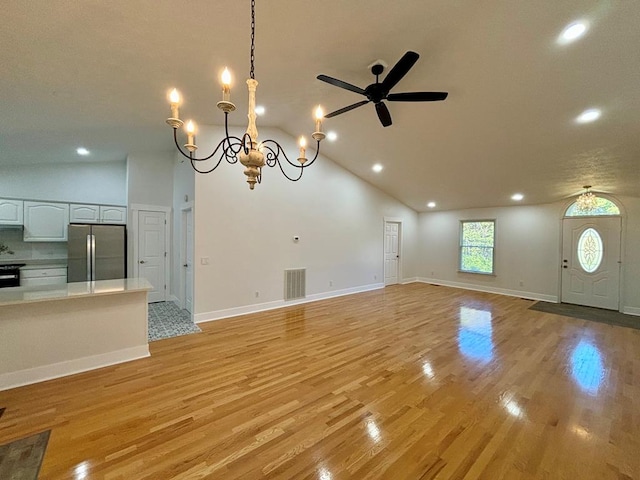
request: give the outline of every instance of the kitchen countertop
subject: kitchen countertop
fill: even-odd
[[[51,285],[15,287],[4,288],[0,289],[0,306],[22,304],[47,301],[65,300],[75,298],[117,294],[152,290],[152,285],[144,278],[128,278],[126,279],[105,280],[90,282],[79,282]]]

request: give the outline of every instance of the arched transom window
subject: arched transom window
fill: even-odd
[[[620,210],[618,206],[610,200],[599,196],[596,200],[596,206],[594,209],[586,210],[581,210],[576,202],[572,203],[567,209],[565,213],[566,217],[595,216],[605,216],[620,215]]]

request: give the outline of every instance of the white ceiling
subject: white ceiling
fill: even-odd
[[[624,0],[451,1],[419,0],[257,0],[256,69],[259,103],[268,109],[258,124],[278,127],[294,136],[312,133],[312,107],[320,102],[329,112],[364,98],[315,79],[321,72],[364,88],[375,79],[366,67],[379,58],[392,65],[409,49],[420,53],[421,59],[393,91],[449,91],[448,100],[434,103],[388,103],[394,124],[383,129],[371,104],[323,122],[325,129],[338,132],[338,142],[323,142],[323,154],[420,212],[432,200],[442,209],[510,205],[513,192],[524,193],[524,203],[552,202],[580,192],[584,183],[609,194],[638,196],[640,181],[640,2]],[[246,125],[246,91],[243,80],[249,72],[249,0],[33,0],[5,2],[0,40],[1,79],[0,164],[122,160],[135,151],[172,151],[171,129],[163,122],[170,113],[165,95],[170,87],[177,86],[186,99],[180,113],[204,124],[220,124],[223,116],[214,106],[220,98],[219,73],[226,64],[233,71],[232,99],[239,109],[232,116],[232,124]],[[586,36],[570,45],[560,46],[555,41],[564,27],[579,18],[591,22]],[[595,107],[603,111],[600,121],[580,126],[574,120],[583,110]],[[74,153],[79,144],[91,149],[91,157],[79,159]],[[370,171],[374,162],[385,165],[381,174]]]

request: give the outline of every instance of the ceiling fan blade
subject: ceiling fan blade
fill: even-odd
[[[394,66],[389,72],[382,83],[382,84],[387,93],[404,77],[413,66],[419,58],[419,54],[408,50],[403,56]]]
[[[349,111],[364,105],[370,102],[369,100],[363,100],[365,101],[358,102],[335,111],[328,114],[323,117],[325,118],[331,118]]]
[[[375,106],[378,117],[383,127],[391,126],[392,122],[390,113],[386,105],[381,102],[377,102]]]
[[[331,77],[321,74],[317,76],[317,79],[338,87],[364,95],[365,95],[365,90],[353,85]]]
[[[389,94],[385,100],[391,101],[414,102],[436,101],[440,101],[446,99],[448,95],[448,92],[409,92],[405,93],[401,93]]]

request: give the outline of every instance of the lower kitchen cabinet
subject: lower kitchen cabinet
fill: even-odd
[[[35,268],[21,269],[20,276],[20,286],[37,286],[53,284],[67,284],[67,267],[50,267],[48,268],[44,267],[42,268]]]

